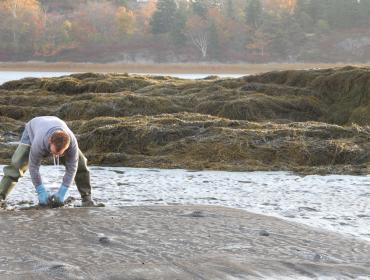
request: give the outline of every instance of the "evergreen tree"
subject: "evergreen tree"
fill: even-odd
[[[361,0],[359,3],[357,0],[355,0],[355,2],[353,6],[352,14],[353,20],[354,18],[353,25],[356,27],[361,27],[362,23],[362,18],[361,20],[362,13],[361,8],[362,8],[360,4],[361,4]],[[368,16],[369,18],[370,14],[367,14],[367,18]]]
[[[298,0],[296,6],[294,15],[297,21],[306,33],[313,33],[320,29],[322,31],[329,28],[329,11],[332,7],[331,6],[330,0],[319,0],[321,1],[313,0]]]
[[[297,15],[301,13],[307,13],[308,9],[308,0],[297,0],[294,11],[294,14]]]
[[[298,24],[294,18],[295,17],[290,17],[287,15],[284,17],[282,17],[282,24],[281,28],[284,32],[284,37],[283,35],[286,45],[286,54],[288,59],[292,59],[296,58],[299,53],[300,47],[301,46],[306,42],[306,37],[304,32],[300,25]]]
[[[315,24],[321,19],[326,19],[326,0],[319,0],[321,1],[313,0],[308,0],[306,6],[307,4],[307,13],[312,19],[314,24]]]
[[[127,8],[129,7],[129,2],[131,1],[127,0],[114,0],[115,4],[119,6],[123,6]]]
[[[355,26],[356,11],[358,3],[357,0],[328,0],[330,6],[329,7],[328,12],[329,24],[334,27],[337,28],[350,28]]]
[[[282,25],[281,19],[277,17],[270,14],[265,14],[263,23],[258,31],[262,33],[265,41],[266,41],[265,52],[271,53],[269,55],[274,55],[281,58],[286,56],[287,47],[287,43],[285,31]]]
[[[192,7],[194,14],[195,14],[201,17],[201,18],[206,19],[207,17],[207,10],[208,10],[206,5],[205,5],[204,1],[195,1],[197,2],[192,2]]]
[[[234,20],[235,18],[235,10],[233,2],[233,0],[227,0],[226,15],[228,18]]]
[[[306,33],[312,33],[314,30],[314,19],[311,17],[309,8],[310,0],[297,0],[296,7],[295,6],[294,16],[296,20],[296,21],[300,26]]]
[[[170,32],[176,21],[176,16],[177,8],[176,4],[174,0],[158,0],[156,7],[156,10],[153,15],[150,21],[151,28],[151,32],[154,34],[159,34],[166,33]]]
[[[220,45],[219,41],[218,32],[215,24],[212,20],[212,24],[211,22],[208,32],[209,36],[209,43],[208,52],[210,59],[214,60],[219,61],[221,57],[220,50]]]
[[[370,24],[370,0],[361,0],[358,4],[358,8],[360,11],[360,25],[363,27],[368,27]]]
[[[175,18],[176,19],[173,25],[170,29],[170,38],[173,44],[177,47],[179,47],[185,44],[186,40],[185,31],[185,29],[187,18],[186,10],[183,8],[181,8],[177,10]]]
[[[257,29],[262,23],[262,6],[260,0],[250,0],[246,7],[245,15],[246,17],[246,23],[251,27],[254,29]]]

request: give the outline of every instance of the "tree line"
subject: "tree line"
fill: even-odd
[[[61,60],[102,62],[115,61],[192,62],[197,61],[220,62],[266,62],[325,61],[329,62],[353,60],[362,61],[370,58],[370,0],[182,0],[105,0],[101,1],[89,0],[0,0],[0,61],[37,59],[54,61]]]

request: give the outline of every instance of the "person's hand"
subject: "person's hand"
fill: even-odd
[[[58,191],[58,192],[53,195],[53,203],[57,204],[58,205],[64,205],[65,195],[68,189],[69,188],[62,184],[61,185]]]
[[[36,189],[37,195],[38,193],[39,204],[43,206],[47,205],[49,201],[49,195],[45,188],[46,187],[42,184],[36,187]]]

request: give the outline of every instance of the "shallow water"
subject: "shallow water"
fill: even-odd
[[[108,206],[197,204],[218,205],[242,209],[250,211],[279,217],[311,226],[353,235],[370,241],[370,175],[366,176],[332,175],[328,176],[311,175],[303,177],[286,172],[235,172],[213,171],[191,171],[175,169],[170,170],[115,167],[102,167],[90,166],[94,198]],[[10,207],[20,208],[32,205],[38,201],[29,176],[28,171],[10,195],[9,202]],[[42,166],[41,171],[46,187],[53,191],[57,190],[62,180],[63,172],[58,173],[55,166]],[[74,185],[68,194],[79,200],[79,195]]]
[[[18,71],[0,71],[0,85],[8,81],[22,79],[22,78],[31,77],[35,78],[48,77],[58,77],[60,76],[72,74],[72,72],[38,72]]]
[[[38,72],[18,71],[0,71],[0,85],[8,81],[22,79],[22,78],[31,77],[39,78],[42,77],[56,77],[73,74],[73,72]],[[148,74],[136,73],[134,74],[147,75],[162,75],[176,77],[186,79],[201,79],[214,74],[174,74],[162,73]],[[235,78],[243,76],[244,75],[238,74],[217,74],[217,76],[222,77],[230,77]]]

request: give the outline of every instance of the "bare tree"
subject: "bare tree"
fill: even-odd
[[[198,16],[194,16],[190,18],[189,19],[187,25],[187,30],[188,30],[187,34],[190,38],[195,47],[200,50],[201,54],[204,59],[207,55],[207,51],[209,42],[208,37],[207,23],[205,20]]]

